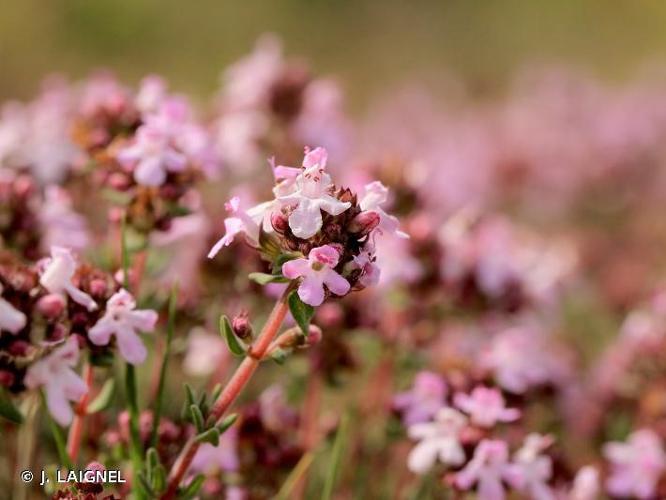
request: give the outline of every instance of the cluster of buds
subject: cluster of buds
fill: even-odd
[[[414,474],[426,474],[438,466],[444,484],[459,491],[476,490],[479,500],[501,500],[506,498],[506,488],[530,498],[568,498],[594,500],[600,491],[599,472],[592,466],[584,467],[574,476],[551,448],[555,442],[551,436],[522,432],[518,424],[523,412],[518,408],[508,406],[502,391],[483,385],[474,386],[469,392],[461,390],[453,391],[440,375],[429,372],[422,372],[417,375],[412,390],[396,395],[394,402],[395,408],[402,416],[410,438],[419,442],[409,454],[407,465]],[[517,436],[523,436],[521,444],[511,456],[509,449]]]
[[[376,234],[391,233],[407,237],[398,228],[397,220],[381,208],[387,197],[387,189],[378,182],[368,184],[361,198],[348,189],[335,187],[326,171],[327,153],[324,148],[306,149],[302,167],[276,166],[271,162],[276,180],[274,199],[251,208],[243,208],[239,197],[227,202],[227,210],[233,215],[223,221],[227,232],[215,245],[209,253],[210,258],[214,257],[222,247],[229,245],[238,233],[243,233],[247,242],[258,249],[264,259],[272,265],[273,273],[266,281],[300,280],[298,295],[304,303],[313,306],[320,306],[328,295],[344,296],[351,290],[359,290],[376,283],[379,277],[379,269],[375,262],[375,238]]]
[[[129,293],[121,289],[109,274],[86,264],[78,264],[70,250],[63,247],[52,247],[51,256],[30,265],[21,262],[11,253],[0,255],[0,384],[14,394],[20,393],[27,389],[44,388],[48,407],[55,419],[63,425],[69,423],[73,415],[68,401],[77,401],[88,391],[85,384],[75,371],[81,348],[87,349],[93,364],[106,365],[111,353],[111,335],[115,335],[117,345],[122,357],[132,363],[142,362],[146,355],[145,348],[136,331],[152,331],[157,320],[157,313],[147,310],[135,310],[135,304]]]
[[[167,230],[173,218],[189,211],[188,196],[196,180],[204,173],[210,173],[215,163],[207,130],[195,120],[189,102],[183,97],[167,93],[166,84],[156,76],[144,79],[138,92],[134,95],[109,77],[89,83],[88,91],[82,100],[80,113],[75,129],[75,139],[88,154],[94,166],[93,179],[109,192],[111,200],[124,208],[128,223],[140,232],[148,233],[154,229]],[[119,215],[114,210],[112,216]]]
[[[313,78],[307,66],[299,61],[285,60],[279,40],[271,36],[266,36],[260,39],[254,52],[230,67],[223,75],[223,86],[219,100],[219,115],[214,125],[217,146],[225,164],[233,168],[249,168],[257,164],[266,151],[276,152],[280,157],[293,158],[297,157],[302,146],[309,143],[323,143],[337,150],[344,148],[349,125],[342,111],[342,97],[338,86],[331,80]]]
[[[454,215],[440,230],[440,241],[442,257],[441,274],[445,283],[458,297],[462,303],[475,304],[512,312],[530,305],[548,305],[556,300],[562,283],[566,277],[570,276],[576,262],[575,254],[567,243],[548,242],[540,241],[527,232],[518,230],[502,217],[482,217],[467,210],[463,210]]]
[[[0,168],[0,247],[13,250],[28,260],[36,260],[54,246],[66,246],[79,251],[88,245],[89,239],[86,221],[81,215],[74,211],[72,200],[67,191],[55,185],[50,185],[42,189],[29,173]]]

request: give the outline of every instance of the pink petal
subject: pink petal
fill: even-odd
[[[111,336],[115,330],[116,325],[112,320],[102,317],[88,332],[88,337],[94,345],[104,346],[109,344]]]
[[[73,417],[73,413],[69,402],[65,396],[64,388],[60,384],[59,380],[52,380],[51,382],[46,384],[45,389],[47,406],[55,421],[62,426],[66,426],[70,424]]]
[[[410,471],[419,474],[424,474],[432,468],[437,458],[438,448],[437,444],[430,441],[423,441],[415,446],[408,456],[407,464]]]
[[[124,328],[116,332],[116,339],[121,356],[129,363],[134,365],[142,363],[146,359],[147,351],[145,346],[139,336],[129,328]]]
[[[149,158],[145,158],[139,162],[134,173],[134,177],[137,183],[142,185],[156,187],[162,185],[166,179],[166,173],[163,167],[161,159],[153,157]]]
[[[288,261],[282,265],[282,274],[287,278],[292,279],[296,279],[307,274],[307,273],[311,271],[308,260],[300,258]]]
[[[298,294],[302,301],[305,303],[315,307],[320,305],[323,303],[325,296],[323,285],[318,279],[310,275],[306,275],[305,278],[298,289]]]
[[[128,323],[133,327],[143,332],[152,332],[158,319],[158,313],[153,310],[135,310],[128,313]]]
[[[339,274],[331,269],[325,272],[324,279],[324,283],[328,288],[331,292],[339,296],[345,295],[350,289],[350,285],[348,281]]]

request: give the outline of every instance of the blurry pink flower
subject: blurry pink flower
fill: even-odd
[[[317,148],[307,152],[303,161],[304,170],[296,179],[295,185],[296,189],[293,193],[278,197],[279,201],[284,204],[294,205],[294,209],[289,218],[289,225],[294,235],[303,239],[307,239],[313,236],[322,228],[322,210],[332,215],[339,215],[352,205],[348,202],[341,202],[330,194],[333,185],[330,177],[325,171],[327,156],[326,150],[322,148]]]
[[[381,206],[388,201],[388,188],[379,181],[375,181],[365,185],[365,191],[359,202],[360,208],[364,211],[371,211],[377,213],[381,218],[376,230],[380,233],[392,234],[402,238],[410,238],[406,233],[398,229],[399,225],[398,219],[394,216],[387,214]]]
[[[27,319],[24,313],[18,310],[7,301],[1,297],[3,290],[2,284],[0,284],[0,332],[7,331],[13,334],[16,334],[26,326]]]
[[[211,375],[215,370],[224,365],[229,358],[229,351],[224,341],[219,335],[208,333],[203,328],[197,327],[190,331],[187,337],[187,349],[183,363],[183,369],[188,375],[201,377]]]
[[[527,325],[509,328],[497,334],[481,357],[481,364],[493,372],[495,379],[502,389],[514,393],[522,394],[532,387],[553,383],[558,384],[565,380],[568,374],[567,358],[548,341],[547,333],[536,327]]]
[[[170,142],[170,137],[158,128],[143,125],[138,129],[134,143],[118,152],[117,159],[124,166],[134,168],[134,177],[137,183],[148,186],[160,186],[165,182],[168,172],[178,172],[184,170],[187,164],[187,159],[182,153],[176,150]]]
[[[46,393],[46,400],[49,411],[55,420],[61,425],[66,426],[72,421],[73,413],[68,401],[77,401],[87,393],[88,389],[85,383],[73,369],[78,360],[79,348],[76,337],[70,336],[65,343],[29,367],[25,379],[26,386],[32,389],[43,386]]]
[[[39,217],[43,232],[42,246],[47,249],[53,246],[66,246],[75,250],[82,250],[88,245],[89,237],[85,218],[73,210],[71,198],[67,192],[58,186],[53,185],[46,187],[44,205],[40,211]]]
[[[445,404],[445,399],[447,392],[447,387],[443,378],[434,372],[422,371],[415,376],[412,388],[408,391],[396,395],[393,400],[393,406],[402,413],[405,425],[409,427],[414,424],[429,421]]]
[[[349,282],[334,270],[338,263],[340,256],[337,250],[328,244],[320,247],[313,248],[310,252],[307,259],[297,259],[286,262],[282,267],[282,271],[285,277],[292,279],[303,278],[297,292],[303,302],[312,306],[320,306],[325,297],[324,284],[332,294],[341,296],[346,294],[350,288]]]
[[[208,258],[212,258],[216,256],[223,247],[231,244],[237,234],[244,233],[250,244],[257,245],[260,231],[260,226],[271,204],[270,202],[260,204],[247,210],[241,209],[241,202],[239,197],[235,196],[229,201],[225,203],[226,210],[234,216],[226,218],[224,222],[225,228],[225,235],[219,240],[215,244],[208,253]]]
[[[238,430],[238,426],[232,426],[220,437],[218,446],[214,446],[209,443],[205,443],[200,446],[190,466],[189,472],[193,473],[226,472],[233,472],[238,470],[240,464],[237,452]]]
[[[165,81],[162,77],[155,75],[150,75],[142,79],[135,100],[136,107],[143,113],[155,112],[166,98],[167,96],[167,85]]]
[[[375,258],[372,253],[374,249],[370,250],[364,250],[353,258],[353,265],[362,272],[359,282],[363,287],[369,287],[377,285],[381,276],[381,271],[375,262]]]
[[[71,280],[75,273],[77,266],[71,251],[65,247],[53,246],[51,249],[51,258],[44,259],[41,273],[40,284],[46,288],[49,292],[61,294],[66,293],[76,302],[84,306],[90,311],[97,309],[97,305],[93,299],[86,293],[80,290],[73,285]]]
[[[651,430],[647,429],[642,429],[631,433],[626,443],[618,442],[610,442],[604,445],[603,454],[610,463],[611,467],[611,472],[606,484],[606,488],[609,493],[615,496],[627,497],[632,496],[643,499],[652,498],[656,495],[656,487],[666,468],[666,458],[660,437]]]
[[[456,474],[455,483],[458,488],[468,490],[476,483],[476,489],[479,500],[502,500],[506,497],[502,482],[510,473],[508,460],[509,456],[507,443],[500,440],[482,440],[475,449],[473,457],[463,469]]]
[[[517,420],[521,414],[519,410],[510,408],[506,408],[504,399],[500,391],[496,389],[480,386],[476,386],[469,395],[464,393],[456,393],[454,397],[454,405],[469,415],[472,423],[481,427],[489,428],[494,426],[498,422],[511,422]]]
[[[410,453],[408,459],[408,469],[417,474],[425,474],[433,467],[438,458],[444,465],[460,466],[465,460],[465,454],[460,441],[460,433],[467,423],[466,417],[453,408],[444,407],[437,412],[433,421],[424,423],[416,423],[408,428],[409,437],[420,441]]]
[[[262,423],[266,429],[276,433],[283,431],[291,425],[293,425],[297,419],[297,415],[295,411],[287,405],[287,401],[285,393],[283,389],[280,385],[275,384],[264,390],[259,397],[259,405]]]
[[[597,468],[588,465],[583,467],[576,473],[571,490],[566,500],[595,500],[599,498],[601,491],[599,473]]]
[[[136,310],[136,302],[130,293],[122,288],[107,301],[105,313],[89,331],[88,336],[93,344],[102,346],[108,345],[111,335],[115,335],[121,357],[131,364],[139,364],[145,360],[147,352],[145,347],[136,331],[148,332],[153,331],[159,315],[154,310]]]
[[[509,467],[509,472],[506,478],[507,482],[514,488],[527,494],[532,500],[555,500],[555,494],[546,483],[551,479],[553,466],[551,458],[540,453],[546,448],[552,444],[553,439],[549,436],[544,436],[534,433],[527,436],[523,446],[514,454],[514,461]]]

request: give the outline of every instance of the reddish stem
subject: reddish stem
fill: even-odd
[[[292,290],[291,285],[285,291],[274,307],[259,335],[214,404],[208,418],[208,425],[213,425],[221,419],[251,378],[279,330],[289,309],[287,299]],[[175,498],[176,492],[192,461],[199,447],[199,443],[193,438],[187,442],[173,466],[170,473],[167,491],[161,496],[162,500],[170,500]]]
[[[68,454],[73,464],[76,464],[80,448],[83,433],[84,423],[87,411],[88,404],[90,400],[94,376],[93,366],[90,364],[86,364],[84,370],[84,379],[88,390],[85,395],[81,398],[74,410],[75,414],[74,418],[69,430],[67,445]]]

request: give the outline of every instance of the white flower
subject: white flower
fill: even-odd
[[[293,193],[278,197],[279,201],[284,204],[293,204],[295,207],[289,218],[289,225],[294,235],[303,239],[307,239],[313,236],[322,228],[322,210],[334,216],[341,214],[352,205],[348,202],[341,202],[329,193],[333,185],[330,177],[325,170],[327,159],[326,149],[318,148],[306,153],[303,163],[304,171],[295,178],[296,189]]]
[[[527,436],[523,445],[514,455],[514,461],[510,466],[510,472],[509,483],[515,488],[528,494],[530,499],[539,500],[555,500],[555,495],[547,483],[552,478],[552,461],[550,457],[543,455],[542,451],[552,444],[553,439],[549,436],[544,436],[533,432]]]
[[[27,319],[24,313],[15,308],[6,300],[0,297],[0,331],[7,331],[11,333],[16,334],[26,326]],[[0,283],[0,296],[4,289]]]
[[[68,401],[77,401],[87,393],[88,388],[83,380],[73,369],[78,360],[79,351],[78,342],[74,336],[70,336],[64,344],[28,368],[25,379],[26,386],[32,389],[43,386],[46,393],[46,400],[49,411],[60,425],[66,426],[72,421],[73,413]]]
[[[115,334],[121,356],[128,362],[132,364],[139,364],[145,360],[147,352],[145,347],[136,331],[152,332],[159,315],[154,310],[136,310],[136,302],[130,293],[122,288],[108,300],[105,313],[89,331],[88,336],[95,345],[107,345],[112,334]]]
[[[459,439],[460,432],[467,423],[466,417],[455,409],[446,407],[439,410],[432,422],[414,424],[408,428],[409,438],[421,440],[410,453],[408,459],[408,467],[413,473],[424,474],[433,467],[438,458],[445,465],[460,466],[465,460],[465,454]]]
[[[241,208],[240,198],[236,196],[232,198],[229,202],[225,203],[226,210],[234,216],[224,219],[225,231],[224,236],[219,240],[215,244],[208,253],[208,258],[212,258],[216,256],[223,247],[231,244],[237,234],[244,233],[249,243],[254,246],[258,245],[260,228],[263,223],[266,214],[272,205],[272,202],[266,202],[255,206],[247,210]]]
[[[45,260],[44,268],[41,273],[40,284],[46,288],[49,292],[61,294],[65,293],[71,297],[75,302],[84,306],[90,311],[97,309],[97,305],[94,300],[90,296],[73,285],[71,280],[75,273],[77,266],[73,256],[70,250],[66,248],[57,246],[51,247],[51,258]]]

